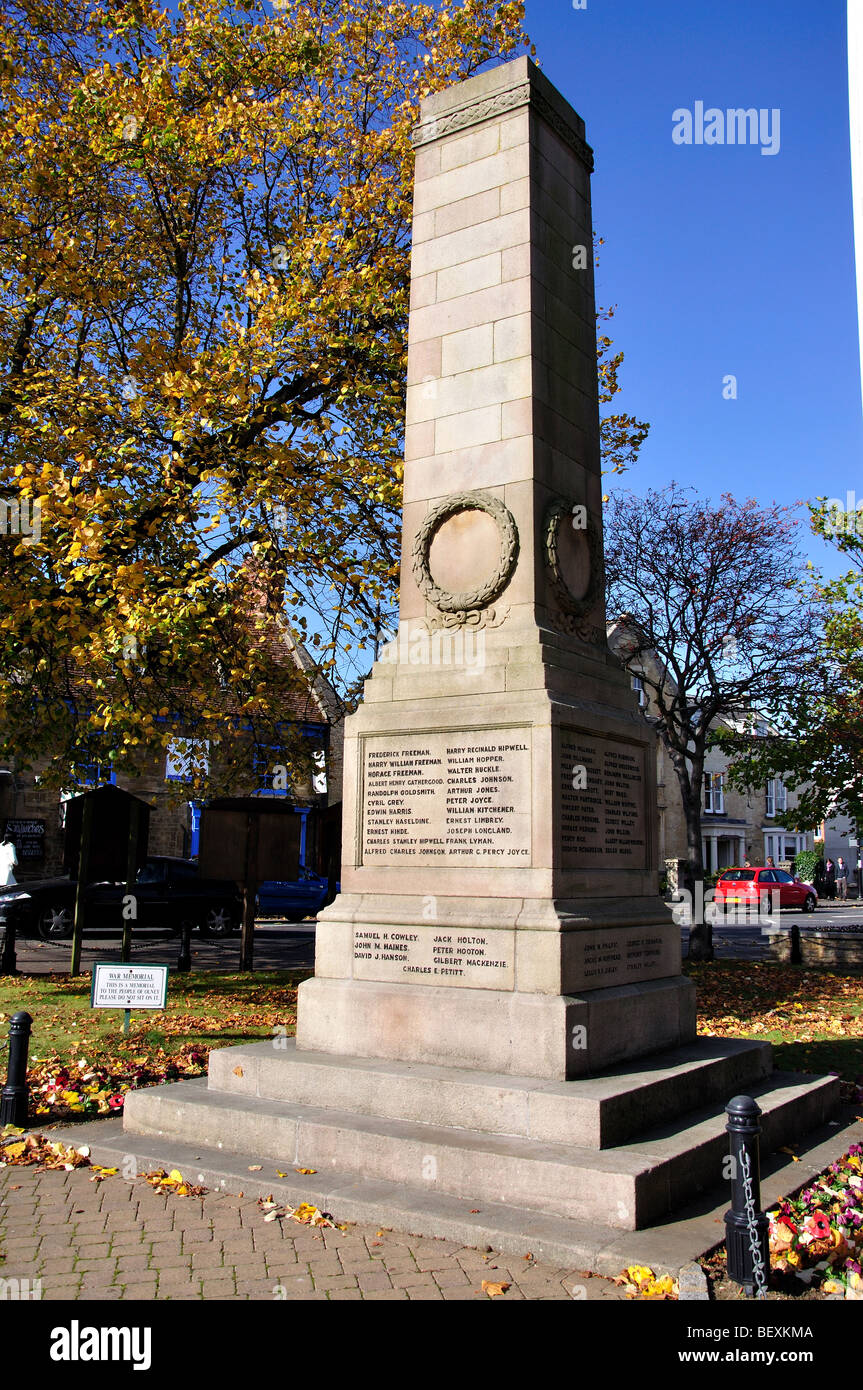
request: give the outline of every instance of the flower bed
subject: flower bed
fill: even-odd
[[[64,1064],[59,1058],[39,1059],[29,1068],[30,1118],[44,1120],[47,1116],[62,1122],[122,1112],[125,1096],[130,1090],[203,1075],[206,1071],[209,1050],[191,1043],[170,1055],[160,1052],[127,1061],[121,1058],[109,1065],[92,1064],[82,1058],[71,1064]]]
[[[863,1145],[856,1144],[796,1197],[784,1200],[768,1212],[771,1271],[786,1285],[795,1280],[806,1287],[819,1285],[824,1295],[863,1300]]]

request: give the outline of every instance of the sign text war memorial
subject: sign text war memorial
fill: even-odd
[[[128,1130],[302,1163],[318,1173],[302,1190],[343,1215],[399,1213],[388,1225],[467,1240],[482,1222],[516,1249],[576,1254],[600,1268],[601,1233],[653,1225],[721,1176],[726,1100],[743,1089],[759,1098],[766,1147],[781,1145],[831,1115],[837,1080],[779,1076],[766,1043],[696,1038],[694,988],[681,972],[680,933],[658,892],[654,737],[606,640],[590,184],[593,158],[581,119],[528,58],[519,58],[426,99],[417,126],[399,635],[375,665],[358,711],[346,723],[341,893],[317,920],[315,975],[299,988],[296,1042],[281,1050],[266,1042],[212,1052],[208,1081],[130,1092],[124,1121]],[[471,661],[434,660],[447,638],[471,635]]]

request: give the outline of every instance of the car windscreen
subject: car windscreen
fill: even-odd
[[[740,882],[743,881],[753,881],[755,878],[755,871],[750,869],[734,869],[726,871],[722,875],[722,881]]]
[[[197,879],[198,875],[197,865],[181,861],[172,861],[170,865],[170,872],[173,877],[191,880]]]

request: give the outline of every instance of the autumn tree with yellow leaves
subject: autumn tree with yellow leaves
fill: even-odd
[[[451,6],[365,0],[280,0],[274,5],[184,0],[172,11],[148,0],[99,6],[75,0],[10,0],[0,43],[0,494],[10,534],[0,535],[0,741],[21,761],[51,756],[46,780],[64,782],[74,748],[109,748],[118,770],[135,771],[143,747],[165,746],[180,728],[217,741],[228,712],[267,744],[302,680],[274,656],[273,639],[285,621],[307,641],[318,671],[330,673],[392,614],[397,581],[413,163],[410,135],[423,97],[523,49],[523,4],[470,0]],[[624,423],[607,441],[622,459],[633,438]]]

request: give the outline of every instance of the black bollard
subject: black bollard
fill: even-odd
[[[791,940],[790,963],[795,964],[802,964],[801,938],[799,925],[795,924],[791,928]]]
[[[6,916],[2,952],[0,956],[0,976],[18,975],[15,941],[16,943],[16,929],[15,918]]]
[[[181,944],[177,964],[177,973],[189,973],[191,969],[191,941],[192,923],[187,919],[180,924]]]
[[[760,1178],[759,1143],[761,1110],[752,1097],[736,1096],[726,1106],[732,1163],[732,1206],[725,1216],[728,1277],[742,1286],[748,1296],[764,1297],[767,1291],[769,1275],[769,1222],[765,1214],[760,1211]]]
[[[10,1124],[18,1128],[27,1128],[29,1101],[27,1082],[28,1051],[32,1022],[31,1016],[25,1012],[17,1012],[11,1020],[9,1036],[9,1057],[7,1081],[0,1095],[0,1127]]]

